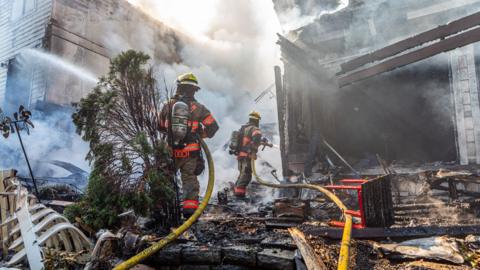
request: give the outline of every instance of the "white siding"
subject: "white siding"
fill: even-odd
[[[43,40],[45,36],[47,26],[50,20],[52,12],[52,0],[29,0],[25,3],[29,6],[25,9],[26,13],[17,19],[12,20],[13,5],[20,0],[0,0],[0,63],[7,64],[9,59],[13,58],[17,54],[24,48],[40,47],[43,46]],[[7,67],[0,67],[0,105],[4,100],[7,75]],[[36,98],[41,94],[38,92],[45,91],[43,79],[37,76],[32,85],[36,93]],[[41,87],[43,84],[43,90]],[[34,4],[32,9],[32,4]],[[35,84],[40,83],[40,85]]]

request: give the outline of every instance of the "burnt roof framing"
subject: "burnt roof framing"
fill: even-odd
[[[431,57],[440,53],[445,52],[480,41],[480,26],[471,30],[466,31],[459,34],[439,41],[424,47],[388,59],[380,63],[338,77],[338,82],[340,87],[343,87],[352,83],[366,79],[385,72],[414,63],[427,58]]]
[[[480,12],[478,12],[460,19],[427,31],[393,44],[371,53],[369,53],[351,60],[340,65],[342,69],[338,75],[350,72],[367,64],[394,56],[405,51],[435,40],[444,38],[479,25],[480,25]]]

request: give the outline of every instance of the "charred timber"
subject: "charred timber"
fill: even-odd
[[[352,238],[358,239],[362,239],[393,238],[409,238],[424,237],[448,235],[451,236],[466,236],[470,234],[477,234],[480,230],[480,225],[468,225],[460,226],[457,225],[453,226],[423,226],[413,227],[391,228],[375,228],[353,229],[352,232]],[[342,228],[308,226],[306,225],[301,229],[307,234],[334,239],[342,239]]]
[[[342,70],[340,74],[350,72],[367,64],[385,59],[393,56],[402,52],[435,40],[444,38],[455,34],[467,29],[480,25],[480,12],[479,12],[444,25],[440,26],[436,28],[406,39],[393,44],[371,53],[364,55],[342,64]]]
[[[358,70],[346,75],[339,77],[338,80],[340,87],[343,87],[353,83],[359,81],[405,66],[411,64],[438,54],[471,44],[480,41],[480,28],[475,28],[475,29],[463,32],[452,37],[444,39],[432,44],[410,52],[391,58],[373,66]]]

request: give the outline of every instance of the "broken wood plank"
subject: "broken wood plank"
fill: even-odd
[[[403,204],[395,205],[394,208],[397,212],[397,210],[399,211],[404,210],[404,211],[420,209],[431,208],[438,208],[451,207],[455,207],[459,205],[457,204],[449,204],[441,202],[442,203],[428,203],[408,204]]]
[[[316,254],[314,249],[310,245],[307,241],[304,234],[299,229],[295,228],[289,228],[288,230],[291,236],[295,242],[304,260],[308,270],[323,270],[328,269],[320,257]]]
[[[432,44],[410,52],[394,57],[375,65],[351,73],[337,78],[340,88],[356,82],[402,67],[436,55],[440,53],[445,52],[480,41],[480,28],[475,28],[475,29],[463,32],[452,37],[444,39]]]
[[[465,236],[471,234],[477,234],[480,230],[480,224],[478,225],[468,225],[438,226],[422,226],[412,227],[390,228],[374,228],[352,229],[352,238],[357,239],[362,239],[393,238],[407,238],[424,237],[448,235],[451,236]],[[334,239],[342,239],[343,228],[323,227],[303,225],[302,227],[307,234]]]
[[[393,44],[371,53],[359,57],[342,64],[341,63],[342,70],[341,74],[346,73],[372,62],[379,61],[395,55],[412,48],[419,46],[428,42],[447,37],[449,36],[474,27],[480,24],[480,12],[479,12],[460,19],[427,31]]]
[[[426,261],[415,261],[410,263],[409,264],[408,262],[407,267],[411,267],[415,269],[420,268],[420,269],[439,270],[451,270],[453,266],[449,265]]]

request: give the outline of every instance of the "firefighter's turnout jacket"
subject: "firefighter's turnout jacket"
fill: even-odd
[[[190,109],[190,118],[188,121],[188,132],[184,142],[184,148],[175,147],[172,149],[176,167],[181,172],[181,176],[183,187],[183,195],[184,199],[183,204],[183,209],[194,209],[198,208],[198,203],[199,183],[197,177],[203,170],[204,165],[203,158],[200,154],[201,148],[199,138],[209,138],[213,137],[219,128],[217,121],[206,107],[198,102],[192,97],[183,97],[177,95],[165,103],[160,114],[160,126],[163,131],[168,132],[171,124],[171,113],[173,105],[178,101],[186,102]]]
[[[249,122],[248,124],[242,127],[241,131],[243,131],[243,139],[242,139],[237,160],[238,158],[238,168],[240,173],[235,186],[235,195],[241,197],[245,196],[246,188],[252,179],[252,175],[251,160],[256,159],[256,155],[258,151],[258,147],[260,146],[262,137],[262,133],[259,127],[253,123]]]

